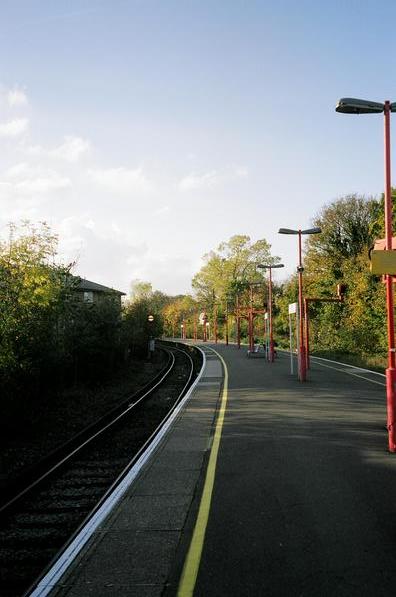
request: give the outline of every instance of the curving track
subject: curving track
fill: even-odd
[[[42,575],[59,553],[100,506],[108,495],[121,480],[158,431],[191,383],[194,372],[193,360],[189,354],[174,347],[168,349],[169,357],[167,366],[148,388],[129,399],[123,407],[114,410],[52,455],[33,472],[17,486],[10,488],[1,508],[0,556],[1,560],[0,593],[3,597],[22,595]]]

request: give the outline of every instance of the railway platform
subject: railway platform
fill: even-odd
[[[54,586],[51,594],[73,597],[125,595],[142,596],[177,595],[216,596],[388,596],[395,594],[396,542],[396,456],[387,452],[385,382],[382,376],[327,361],[312,360],[308,382],[301,384],[290,374],[288,357],[280,355],[274,364],[246,358],[246,351],[229,346],[205,346],[207,367],[191,398],[157,451],[111,515],[105,519],[69,570]]]

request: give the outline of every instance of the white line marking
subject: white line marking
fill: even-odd
[[[327,365],[323,363],[316,363],[317,365],[331,369],[342,372],[349,375],[365,380],[371,383],[372,383],[385,387],[386,385],[385,383],[370,379],[366,377],[341,369]]]
[[[318,360],[322,360],[347,367],[349,368],[353,368],[363,372],[366,372],[371,374],[380,376],[386,378],[385,374],[375,371],[351,365],[352,364],[343,363],[329,359],[326,359],[322,357],[312,356],[310,356],[311,359]]]
[[[376,381],[349,371],[344,369],[333,367],[317,361],[324,361],[340,365],[347,368],[354,369],[358,371],[380,376],[386,378],[384,374],[378,372],[344,363],[321,357],[313,356],[310,355],[310,359],[314,361],[318,365],[360,378],[372,383],[379,385],[386,388],[386,383]],[[283,353],[289,352],[282,349],[278,349],[282,356],[286,356]]]

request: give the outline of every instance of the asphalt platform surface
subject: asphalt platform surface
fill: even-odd
[[[229,373],[229,395],[220,447],[209,519],[194,595],[202,597],[223,596],[366,596],[375,597],[396,595],[396,456],[387,452],[385,385],[383,378],[329,363],[325,365],[312,364],[307,383],[300,383],[290,372],[290,363],[286,355],[280,355],[273,365],[263,359],[246,357],[246,350],[218,345],[214,348],[224,357]],[[183,544],[179,549],[177,570],[181,569],[185,552]],[[177,586],[175,582],[168,587],[167,595],[176,594]]]
[[[396,455],[387,452],[385,384],[384,377],[326,362],[313,363],[306,383],[301,383],[291,374],[288,356],[281,353],[273,365],[260,358],[246,358],[246,348],[220,345],[211,346],[225,359],[229,376],[229,390],[207,527],[194,592],[195,597],[239,596],[376,597],[396,595]],[[68,572],[54,586],[51,595],[73,597],[127,595],[142,597],[172,597],[178,594],[181,576],[200,505],[206,472],[213,450],[213,436],[221,397],[222,369],[219,358],[206,343],[207,366],[193,394],[155,454],[109,518],[104,520]],[[184,591],[178,597],[191,597],[192,593]]]

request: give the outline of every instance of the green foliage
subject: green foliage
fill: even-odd
[[[137,356],[144,357],[147,353],[148,342],[151,337],[158,337],[162,335],[164,322],[163,319],[162,309],[169,299],[165,294],[159,291],[153,291],[151,283],[135,280],[132,285],[131,297],[124,310],[124,326],[123,333],[124,341],[128,348],[129,353]],[[149,314],[154,318],[151,323],[148,318]]]
[[[262,281],[262,274],[256,270],[258,264],[276,263],[280,260],[271,256],[269,244],[264,238],[253,243],[248,235],[235,235],[226,242],[221,243],[217,248],[204,256],[205,264],[193,278],[192,285],[200,302],[210,304],[218,299],[223,302],[228,299],[235,299],[236,294],[247,288],[249,281]]]
[[[72,383],[87,380],[97,380],[110,374],[123,352],[121,341],[121,317],[119,305],[110,298],[91,305],[84,303],[76,290],[79,280],[71,274],[72,264],[64,265],[55,262],[58,240],[45,223],[34,225],[24,221],[19,227],[11,225],[9,239],[0,243],[0,387],[3,400],[19,404],[20,400],[45,395]]]
[[[359,354],[380,354],[386,351],[386,321],[384,287],[379,278],[370,274],[368,253],[376,238],[384,232],[380,224],[383,219],[383,201],[352,195],[337,200],[323,208],[318,216],[314,221],[314,225],[322,227],[322,233],[309,238],[306,247],[304,282],[306,297],[335,297],[337,284],[343,283],[348,287],[344,303],[315,303],[310,305],[311,339],[311,349],[327,350]]]
[[[62,308],[70,268],[56,265],[52,262],[57,246],[57,239],[43,223],[40,228],[32,226],[25,222],[19,231],[12,227],[9,243],[0,243],[0,299],[1,303],[0,320],[0,375],[3,380],[8,380],[17,376],[22,377],[31,375],[37,376],[40,369],[55,349],[57,324]]]
[[[232,340],[236,340],[235,318],[238,304],[239,308],[246,309],[250,303],[251,298],[255,309],[263,310],[268,290],[267,276],[263,270],[257,269],[258,265],[279,263],[280,258],[271,256],[269,244],[264,238],[253,243],[248,235],[235,235],[226,242],[221,243],[216,250],[210,252],[204,256],[204,265],[194,277],[192,283],[193,288],[196,294],[196,303],[195,310],[205,311],[213,332],[214,322],[217,321],[217,331],[219,339],[224,337],[226,320],[228,323],[229,336]],[[241,328],[242,338],[246,333],[247,324],[245,320],[241,318]],[[260,326],[259,321],[256,326]],[[252,295],[250,291],[252,287]]]

